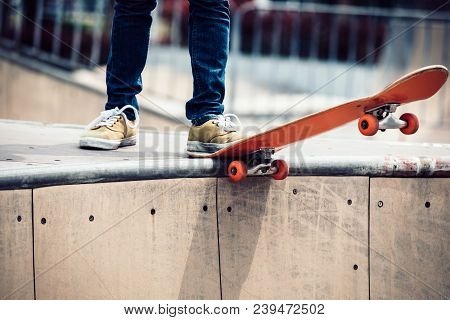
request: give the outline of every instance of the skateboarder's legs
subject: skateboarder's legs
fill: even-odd
[[[193,97],[186,104],[186,115],[193,125],[188,139],[197,151],[203,152],[203,143],[208,144],[208,150],[217,149],[239,138],[233,123],[229,118],[226,122],[222,115],[225,90],[225,69],[227,61],[229,48],[230,16],[228,0],[189,0],[189,48],[193,78]],[[141,74],[145,65],[148,51],[150,30],[152,22],[151,12],[156,8],[156,0],[116,0],[111,41],[111,49],[107,67],[106,79],[108,100],[104,108],[112,113],[104,113],[102,119],[106,117],[117,117],[117,122],[121,123],[120,131],[126,130],[129,126],[129,120],[136,120],[134,109],[139,110],[136,95],[142,91],[142,83]],[[112,148],[109,140],[111,135],[107,128],[97,128],[97,122],[91,125],[91,130],[84,136],[82,146]],[[117,137],[115,137],[114,148],[123,145],[117,143]],[[135,135],[135,130],[129,130],[130,134]],[[105,127],[105,122],[101,119],[100,124]],[[89,143],[95,139],[95,146]],[[127,138],[126,134],[120,140]],[[126,116],[124,120],[122,114]]]
[[[142,83],[141,74],[145,65],[148,51],[150,32],[152,21],[151,12],[156,8],[156,0],[116,0],[114,8],[115,12],[113,22],[111,37],[111,47],[107,67],[106,79],[108,100],[105,109],[112,109],[127,105],[131,105],[138,109],[138,104],[135,96],[142,91]],[[135,120],[134,113],[130,110],[124,111],[130,120]]]
[[[228,57],[229,48],[230,16],[229,4],[228,0],[190,0],[189,37],[189,49],[191,60],[194,87],[193,98],[186,105],[186,115],[188,119],[192,120],[194,124],[199,125],[210,119],[212,115],[222,114],[224,109],[222,105],[225,93],[225,69]]]
[[[225,91],[225,69],[228,57],[230,18],[229,5],[227,0],[190,0],[189,37],[189,49],[191,60],[194,88],[193,98],[186,103],[186,116],[196,124],[200,124],[215,115],[223,113],[223,102]],[[108,98],[106,109],[131,105],[138,109],[138,104],[135,97],[142,89],[142,83],[141,74],[145,65],[148,50],[150,29],[152,22],[151,12],[156,6],[156,0],[116,0],[111,41],[111,50],[107,68],[107,90]],[[128,118],[134,120],[134,113],[126,111]]]

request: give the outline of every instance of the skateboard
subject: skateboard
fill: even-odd
[[[410,135],[416,133],[419,127],[419,120],[414,114],[405,113],[398,118],[393,115],[399,106],[416,101],[428,99],[440,90],[448,78],[448,70],[442,65],[433,65],[416,70],[404,76],[390,84],[383,90],[375,95],[351,101],[323,111],[309,115],[269,130],[240,140],[222,149],[211,154],[191,154],[192,157],[201,157],[216,158],[226,161],[227,174],[231,180],[237,182],[249,175],[270,175],[277,180],[283,180],[288,176],[289,168],[288,163],[281,159],[274,159],[275,153],[292,143],[300,141],[333,129],[352,121],[358,119],[358,129],[364,136],[374,136],[379,130],[384,131],[388,129],[399,129],[403,134]]]

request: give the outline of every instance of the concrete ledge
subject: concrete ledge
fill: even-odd
[[[20,166],[2,170],[0,174],[0,190],[35,188],[54,185],[85,184],[104,182],[130,181],[164,179],[212,177],[224,177],[225,165],[217,160],[205,159],[180,159],[164,160],[140,160],[108,162],[93,164],[74,164],[54,166],[50,165],[25,167]],[[309,162],[305,161],[298,166],[299,162],[291,162],[290,176],[359,176],[382,177],[449,177],[449,169],[450,157],[444,157],[440,159],[426,157],[413,159],[406,159],[399,157],[368,157],[364,159],[352,159],[351,166],[348,162],[349,159],[340,159],[316,158]]]
[[[291,163],[290,177],[277,182],[269,177],[250,177],[237,185],[224,176],[224,163],[210,159],[189,159],[184,152],[187,137],[185,132],[160,132],[140,130],[138,145],[113,151],[83,150],[78,147],[78,138],[83,129],[76,125],[46,125],[36,122],[0,121],[0,186],[0,249],[0,298],[47,299],[253,299],[366,299],[371,298],[448,299],[450,274],[444,267],[449,258],[445,248],[450,234],[446,217],[449,205],[450,145],[315,138],[292,146],[279,153]]]
[[[113,151],[83,150],[78,147],[78,138],[82,131],[82,126],[64,125],[44,125],[39,123],[1,120],[0,129],[3,134],[0,138],[0,189],[11,189],[34,188],[55,185],[77,184],[103,182],[182,178],[223,177],[226,164],[215,159],[189,159],[184,152],[187,136],[185,132],[168,132],[164,133],[140,130],[138,145]],[[292,146],[279,153],[279,157],[287,159],[290,163],[290,175],[327,176],[414,177],[450,177],[450,145],[440,144],[393,143],[376,141],[326,139],[318,137]]]

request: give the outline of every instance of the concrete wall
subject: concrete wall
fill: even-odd
[[[104,110],[107,95],[102,91],[81,86],[70,81],[65,72],[60,70],[54,70],[50,67],[36,62],[28,62],[35,65],[31,67],[22,65],[0,57],[0,118],[7,119],[34,121],[49,123],[65,123],[86,125],[98,116],[100,111]],[[141,107],[141,127],[149,127],[159,130],[180,126],[180,122],[157,114]],[[43,72],[38,69],[50,69]],[[51,76],[52,72],[56,76]],[[61,80],[65,78],[69,80]]]
[[[371,179],[370,194],[370,209],[371,217],[370,221],[371,271],[371,297],[378,299],[440,299],[444,298],[449,299],[450,295],[450,219],[449,210],[450,206],[449,193],[450,187],[448,179],[395,179],[377,178]]]
[[[33,260],[32,219],[32,190],[13,190],[11,191],[0,191],[0,298],[5,299],[34,299]]]
[[[449,197],[450,179],[342,177],[291,177],[281,182],[259,176],[234,185],[226,178],[204,178],[105,183],[48,187],[29,190],[0,192],[0,299],[18,298],[29,299],[40,299],[378,299],[447,299],[450,295],[450,250]],[[23,217],[20,223],[16,220],[19,214]]]

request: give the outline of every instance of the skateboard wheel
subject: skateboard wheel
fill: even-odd
[[[359,131],[364,135],[367,136],[372,136],[376,134],[379,128],[379,122],[377,118],[373,115],[369,114],[366,114],[359,119],[358,124]]]
[[[401,132],[406,135],[410,135],[415,133],[418,131],[419,125],[419,121],[416,115],[410,113],[406,113],[402,115],[401,115],[399,119],[405,121],[407,124],[407,126],[399,129]]]
[[[237,182],[243,180],[247,175],[247,168],[246,164],[242,161],[235,160],[237,161],[232,161],[228,166],[227,172],[229,177],[233,182]]]
[[[287,177],[289,172],[289,168],[288,163],[284,160],[279,159],[272,162],[272,166],[276,167],[277,168],[277,172],[272,175],[273,179],[278,180],[283,180]]]

